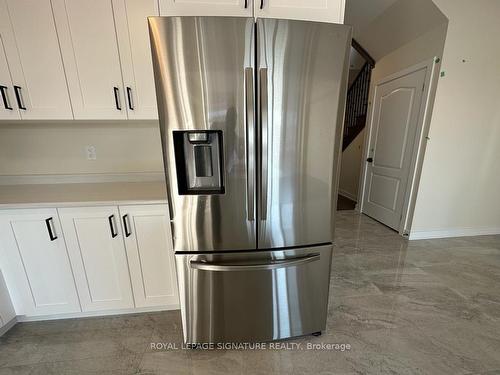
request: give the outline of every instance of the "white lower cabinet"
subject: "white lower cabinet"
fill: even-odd
[[[167,205],[127,205],[119,207],[123,228],[132,284],[136,307],[147,307],[171,305],[178,304],[178,298],[173,251],[171,241],[171,236]]]
[[[58,218],[56,209],[21,209],[0,211],[0,264],[15,307],[18,315],[33,316],[80,312],[80,307],[72,272]]]
[[[106,206],[102,207],[83,207],[58,209],[66,241],[71,262],[75,275],[75,279],[83,311],[94,311],[129,308],[134,307],[127,260],[122,234],[119,221],[120,217],[117,206]]]
[[[6,288],[2,289],[3,284],[0,271],[0,327],[9,322],[17,314],[26,318],[46,316],[89,314],[131,312],[135,308],[145,310],[160,310],[178,306],[178,296],[168,210],[168,206],[164,204],[96,206],[31,209],[14,209],[0,210],[0,269],[4,274]],[[11,299],[14,308],[9,309]]]
[[[0,336],[5,329],[1,329],[10,323],[16,316],[15,310],[12,304],[10,296],[1,271],[0,272]]]

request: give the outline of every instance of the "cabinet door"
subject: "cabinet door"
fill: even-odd
[[[1,270],[0,273],[0,328],[8,323],[17,316],[16,314],[11,301],[10,295],[5,282]]]
[[[59,46],[50,0],[0,0],[0,32],[2,36],[13,83],[16,87],[17,94],[15,103],[15,107],[19,108],[22,119],[73,119],[72,110],[62,61]],[[14,98],[14,93],[10,92],[11,98]],[[10,100],[13,105],[14,100]]]
[[[93,311],[134,307],[127,262],[124,245],[119,222],[120,218],[117,207],[97,207],[63,208],[58,210],[67,244],[71,263],[75,272],[75,279],[80,298],[83,311]]]
[[[59,223],[56,209],[22,209],[0,211],[0,245],[2,252],[0,261],[14,304],[19,315],[26,315],[30,316],[79,312],[80,308],[79,302],[64,240]]]
[[[252,17],[253,2],[258,0],[159,0],[160,8],[160,14],[163,16],[233,16]]]
[[[0,120],[9,120],[19,119],[20,115],[17,106],[14,105],[14,97],[13,86],[11,77],[5,53],[2,37],[0,33]]]
[[[120,206],[128,260],[136,307],[164,306],[178,304],[178,296],[171,236],[167,205],[132,205],[130,206]]]
[[[264,18],[277,18],[290,19],[336,23],[344,23],[345,0],[260,0],[255,0],[254,5],[255,13],[255,17]]]
[[[125,89],[125,100],[129,119],[158,119],[155,87],[152,63],[147,16],[159,16],[158,4],[157,0],[113,0],[113,4],[124,85]]]
[[[115,27],[113,12],[112,0],[52,0],[55,19],[60,39],[61,51],[65,66],[68,84],[72,102],[75,119],[126,119],[127,115]]]

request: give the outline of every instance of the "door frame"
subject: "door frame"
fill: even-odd
[[[413,217],[422,168],[427,142],[430,138],[428,136],[431,118],[438,81],[438,75],[441,60],[440,57],[435,57],[406,68],[382,78],[376,82],[372,82],[370,86],[369,101],[368,105],[369,109],[369,116],[365,136],[361,164],[361,174],[360,183],[358,191],[358,203],[357,208],[362,214],[365,197],[365,190],[367,182],[367,175],[366,160],[368,157],[370,141],[373,134],[374,122],[374,108],[372,104],[375,100],[378,86],[382,85],[389,82],[422,69],[426,69],[426,75],[424,83],[424,90],[418,118],[415,140],[413,146],[407,149],[407,153],[411,153],[411,160],[409,170],[409,176],[404,196],[401,220],[398,229],[398,233],[404,236],[408,236],[410,231]]]

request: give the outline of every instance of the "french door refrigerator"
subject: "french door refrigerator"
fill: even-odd
[[[182,314],[184,340],[189,343],[266,341],[319,332],[325,329],[326,324],[335,206],[351,32],[350,26],[289,20],[228,17],[150,17],[149,22],[168,198]]]

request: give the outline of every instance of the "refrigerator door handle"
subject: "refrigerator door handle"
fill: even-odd
[[[260,120],[259,143],[260,152],[259,163],[259,178],[261,186],[260,195],[260,220],[267,220],[267,209],[268,187],[268,68],[261,68],[259,72],[260,76],[259,104],[260,110]]]
[[[190,267],[193,269],[208,271],[222,272],[227,271],[247,271],[270,270],[302,265],[320,260],[320,254],[316,253],[301,257],[282,260],[276,260],[260,264],[226,264],[210,263],[202,261],[198,261],[190,260]]]
[[[255,133],[255,124],[254,101],[253,68],[250,67],[245,69],[245,85],[246,111],[246,143],[245,147],[246,151],[246,165],[247,179],[246,183],[247,187],[247,217],[248,221],[254,221],[255,217],[254,213],[255,211]]]

